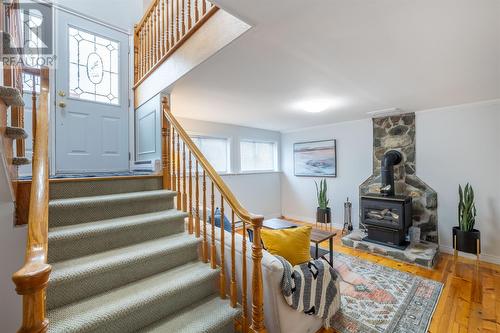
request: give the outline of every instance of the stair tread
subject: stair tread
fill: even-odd
[[[20,139],[26,139],[28,136],[27,132],[23,129],[25,128],[8,126],[5,129],[5,134],[7,137],[15,140]]]
[[[134,282],[122,287],[58,308],[49,311],[48,316],[50,323],[48,332],[89,332],[107,323],[111,320],[118,320],[123,317],[132,315],[139,309],[147,306],[151,303],[165,298],[169,299],[177,293],[183,290],[187,290],[203,283],[217,278],[219,271],[210,269],[208,265],[200,262],[192,262],[138,281]]]
[[[66,207],[70,208],[76,206],[92,205],[99,203],[102,205],[107,205],[112,203],[123,202],[134,200],[149,200],[164,197],[175,197],[176,192],[168,190],[155,190],[151,191],[144,191],[125,193],[111,194],[95,196],[55,199],[49,200],[49,208],[62,207]]]
[[[31,160],[25,157],[13,157],[12,160],[12,164],[16,166],[18,166],[27,165],[31,163]]]
[[[65,239],[80,239],[84,237],[90,237],[103,232],[117,232],[120,230],[135,226],[145,225],[149,223],[164,219],[172,219],[185,218],[189,214],[173,209],[163,211],[122,217],[121,217],[73,225],[63,226],[50,228],[48,238],[49,242]]]
[[[185,233],[181,233],[144,242],[99,253],[58,262],[52,264],[52,271],[49,282],[49,286],[57,288],[58,284],[67,282],[76,279],[81,279],[93,275],[134,264],[152,256],[159,255],[163,255],[191,247],[196,247],[200,240]]]
[[[25,105],[24,101],[23,100],[21,92],[17,89],[10,87],[0,86],[0,99],[4,101],[4,103],[8,106],[17,106],[21,107]],[[4,37],[7,38],[6,35],[7,34],[3,34]],[[7,43],[2,45],[11,45]]]
[[[214,333],[218,332],[225,326],[232,323],[233,319],[237,317],[241,312],[241,308],[232,308],[228,300],[221,299],[217,296],[212,296],[172,315],[167,318],[145,328],[139,333],[163,333],[167,332],[186,333]]]

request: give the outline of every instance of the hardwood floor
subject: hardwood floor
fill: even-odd
[[[444,284],[444,288],[430,325],[429,332],[434,333],[493,332],[500,333],[500,265],[483,262],[476,263],[476,261],[441,253],[437,266],[432,270],[392,260],[357,250],[341,245],[340,232],[335,238],[334,251],[344,253],[396,269],[430,279],[440,281]],[[323,329],[317,333],[333,333],[336,331]],[[323,248],[328,248],[328,242],[320,244]]]

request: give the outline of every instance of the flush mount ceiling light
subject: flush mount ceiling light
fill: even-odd
[[[297,110],[305,111],[311,113],[319,113],[327,110],[333,108],[340,106],[342,104],[340,100],[336,99],[322,98],[315,99],[311,99],[299,101],[293,104],[293,108]]]

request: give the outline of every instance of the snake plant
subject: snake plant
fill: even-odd
[[[459,201],[458,210],[459,224],[460,230],[465,232],[472,231],[474,227],[476,215],[476,209],[474,201],[474,192],[472,187],[468,183],[463,190],[461,185],[459,185]]]
[[[326,209],[327,208],[329,203],[329,199],[327,199],[327,186],[326,179],[322,179],[319,184],[315,181],[316,189],[317,193],[318,207],[322,209]]]

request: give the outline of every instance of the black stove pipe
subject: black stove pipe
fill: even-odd
[[[394,150],[390,150],[384,154],[381,165],[381,182],[382,184],[381,189],[381,193],[385,196],[395,196],[394,171],[394,166],[402,162],[402,154],[398,151]]]

